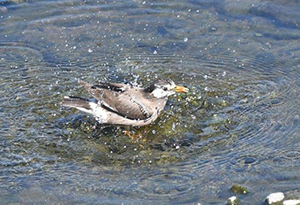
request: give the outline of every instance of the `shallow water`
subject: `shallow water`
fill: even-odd
[[[132,204],[151,203],[155,204],[180,203],[224,204],[230,196],[234,195],[229,189],[234,183],[246,186],[250,193],[238,196],[244,204],[260,204],[270,192],[281,191],[292,197],[300,194],[300,111],[299,97],[300,89],[299,73],[300,67],[300,5],[298,1],[279,0],[275,1],[170,1],[20,1],[0,1],[0,167],[0,202],[5,203],[118,203]],[[80,79],[93,83],[108,80],[119,82],[129,81],[144,86],[158,77],[168,77],[191,90],[188,94],[171,97],[164,112],[154,124],[140,129],[134,128],[136,138],[132,139],[122,133],[129,128],[104,126],[97,124],[95,120],[78,111],[61,107],[60,103],[64,95],[89,96],[76,82]]]

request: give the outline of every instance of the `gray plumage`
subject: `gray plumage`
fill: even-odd
[[[177,92],[186,92],[189,90],[181,86],[176,86],[174,82],[170,80],[159,80],[146,88],[134,87],[128,84],[122,84],[105,82],[94,85],[82,81],[78,82],[84,87],[94,99],[90,100],[74,96],[66,97],[62,100],[62,105],[68,107],[75,108],[92,115],[101,123],[123,125],[142,126],[147,125],[156,120],[160,113],[164,108],[167,102],[169,96]]]

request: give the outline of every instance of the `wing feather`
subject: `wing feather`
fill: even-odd
[[[136,99],[131,96],[127,95],[120,95],[118,99],[118,103],[116,105],[116,109],[117,109],[119,113],[121,113],[126,116],[132,119],[139,119],[141,120],[149,118],[153,113],[151,108],[145,104],[140,101],[141,100]]]
[[[151,109],[146,102],[141,102],[141,99],[137,99],[132,95],[129,94],[131,88],[131,85],[112,83],[101,83],[96,85],[92,85],[86,82],[80,81],[79,83],[84,86],[87,91],[96,99],[97,99],[99,104],[110,111],[130,119],[138,119],[143,120],[149,118],[153,113]],[[137,91],[132,89],[131,91],[136,94],[138,94]]]

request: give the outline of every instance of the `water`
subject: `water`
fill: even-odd
[[[291,197],[300,197],[300,132],[299,128],[300,112],[299,96],[300,44],[300,5],[298,1],[220,1],[49,1],[0,1],[0,150],[1,203],[91,203],[130,204],[151,203],[155,204],[180,203],[224,204],[233,193],[229,190],[234,183],[248,187],[249,195],[238,195],[244,204],[259,204],[270,192],[281,191]],[[76,82],[80,79],[90,82],[110,80],[119,82],[130,81],[138,85],[147,85],[157,77],[168,77],[190,89],[189,94],[175,96],[170,99],[164,112],[154,124],[138,129],[97,125],[94,119],[72,109],[61,108],[60,103],[64,95],[89,96]],[[131,139],[122,132],[128,129],[136,135]]]

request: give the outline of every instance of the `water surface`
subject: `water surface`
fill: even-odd
[[[0,153],[1,203],[87,203],[132,204],[151,203],[156,204],[181,203],[224,204],[232,194],[229,189],[234,183],[248,187],[250,194],[238,196],[245,204],[259,204],[271,192],[282,191],[290,197],[300,195],[300,132],[299,128],[300,58],[300,5],[298,1],[279,0],[275,1],[203,1],[60,1],[15,1],[0,1]],[[127,128],[98,125],[94,119],[78,111],[61,107],[60,103],[64,95],[89,96],[76,81],[83,80],[93,83],[108,80],[116,82],[130,81],[142,87],[159,78],[169,78],[191,90],[188,94],[171,97],[165,110],[157,121],[151,125],[140,129],[130,129],[137,137],[132,139],[122,133]]]

